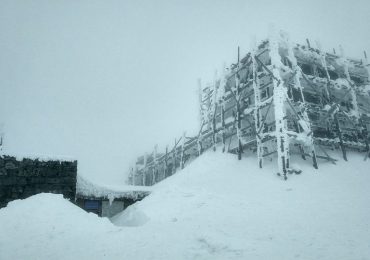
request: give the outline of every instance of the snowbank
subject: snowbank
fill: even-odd
[[[370,223],[369,190],[370,176],[368,169],[370,161],[363,162],[363,154],[349,154],[349,163],[339,159],[337,166],[321,160],[317,171],[313,168],[310,161],[295,159],[303,173],[299,175],[290,175],[288,181],[283,181],[276,176],[275,162],[267,162],[263,170],[258,169],[254,156],[247,157],[238,162],[234,155],[208,152],[196,160],[180,172],[156,185],[150,195],[111,220],[116,226],[91,214],[87,214],[56,195],[39,195],[23,201],[16,201],[0,211],[0,259],[103,259],[301,259],[370,259]],[[333,157],[340,159],[339,154],[333,153]]]
[[[94,237],[115,229],[108,219],[100,218],[96,215],[91,213],[87,213],[58,194],[41,193],[23,200],[16,200],[9,203],[7,207],[0,210],[0,259],[72,259],[83,255],[83,251],[94,245]]]

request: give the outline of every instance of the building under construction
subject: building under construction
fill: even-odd
[[[363,59],[359,60],[345,57],[341,49],[338,54],[323,52],[318,48],[313,48],[308,41],[306,45],[292,44],[285,33],[276,36],[264,41],[253,50],[242,57],[238,54],[237,62],[224,70],[222,76],[206,86],[200,88],[199,94],[201,121],[198,135],[191,137],[183,136],[175,140],[174,144],[161,153],[155,148],[152,153],[139,157],[129,176],[129,183],[136,185],[152,185],[175,173],[177,169],[184,167],[189,160],[200,155],[204,150],[220,147],[225,152],[235,153],[240,160],[243,152],[250,150],[255,152],[257,162],[262,168],[265,158],[277,159],[277,174],[287,180],[287,174],[297,171],[291,167],[290,156],[294,153],[299,154],[305,160],[311,160],[314,168],[319,168],[319,160],[336,161],[324,150],[336,148],[341,150],[344,160],[347,160],[347,150],[356,150],[365,153],[369,158],[370,104],[370,70],[365,51]]]

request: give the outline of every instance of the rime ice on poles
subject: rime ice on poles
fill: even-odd
[[[237,62],[225,68],[220,78],[215,79],[204,87],[199,83],[199,108],[200,126],[199,133],[193,137],[183,136],[175,141],[173,149],[155,157],[149,155],[145,163],[141,158],[137,162],[137,176],[143,175],[147,172],[175,172],[178,167],[184,168],[189,160],[201,155],[203,151],[210,149],[216,150],[217,144],[221,145],[223,151],[236,154],[238,159],[242,159],[242,153],[248,150],[256,151],[257,157],[256,163],[262,168],[266,157],[277,161],[276,173],[286,180],[289,173],[301,172],[291,167],[291,154],[299,154],[303,160],[311,160],[314,168],[318,168],[319,160],[325,160],[335,163],[335,159],[331,158],[325,150],[335,148],[342,150],[343,159],[347,161],[347,150],[365,151],[367,159],[370,155],[369,148],[370,112],[370,84],[369,79],[370,69],[365,52],[365,59],[359,60],[345,57],[342,49],[340,55],[324,52],[320,47],[316,49],[311,46],[308,40],[306,45],[293,44],[286,33],[272,33],[270,38],[262,42],[243,57],[238,49]],[[153,176],[157,182],[168,176]],[[168,158],[173,158],[173,163],[169,163]]]

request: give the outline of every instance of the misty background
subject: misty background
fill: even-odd
[[[249,51],[252,39],[260,40],[268,37],[270,24],[289,33],[293,42],[304,43],[307,37],[313,46],[316,40],[320,41],[323,49],[329,51],[341,44],[347,56],[362,58],[364,49],[370,54],[370,1],[293,1],[220,1],[214,0],[196,1],[192,0],[182,1],[81,1],[42,0],[38,1],[0,0],[0,121],[3,125],[4,139],[3,154],[36,154],[75,157],[78,161],[78,172],[93,180],[108,183],[123,183],[126,173],[136,157],[152,150],[157,143],[161,152],[167,144],[172,145],[175,137],[180,137],[185,129],[190,136],[198,130],[198,106],[197,79],[201,77],[203,83],[213,80],[215,70],[220,70],[224,62],[230,64],[236,61],[238,44],[243,55]]]

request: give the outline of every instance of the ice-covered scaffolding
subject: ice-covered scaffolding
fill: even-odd
[[[235,153],[240,160],[242,153],[248,149],[256,152],[258,164],[262,169],[264,158],[277,158],[277,174],[287,180],[287,173],[296,172],[291,166],[290,157],[291,153],[299,153],[304,160],[310,159],[314,168],[318,167],[318,158],[335,163],[335,159],[331,158],[324,149],[331,148],[341,149],[344,160],[347,160],[346,150],[352,149],[367,153],[365,158],[369,157],[370,97],[369,65],[366,57],[360,60],[346,58],[342,50],[340,55],[323,52],[320,47],[312,48],[308,40],[306,45],[292,44],[285,32],[264,41],[253,50],[241,58],[238,51],[238,60],[223,72],[221,76],[212,83],[200,88],[199,92],[200,112],[200,129],[198,135],[193,137],[183,136],[175,142],[172,149],[167,148],[165,153],[154,153],[139,158],[129,177],[129,182],[135,185],[151,185],[175,173],[178,168],[183,167],[190,158],[199,156],[205,149],[215,149],[218,142],[224,151]],[[158,173],[155,177],[152,172]]]

